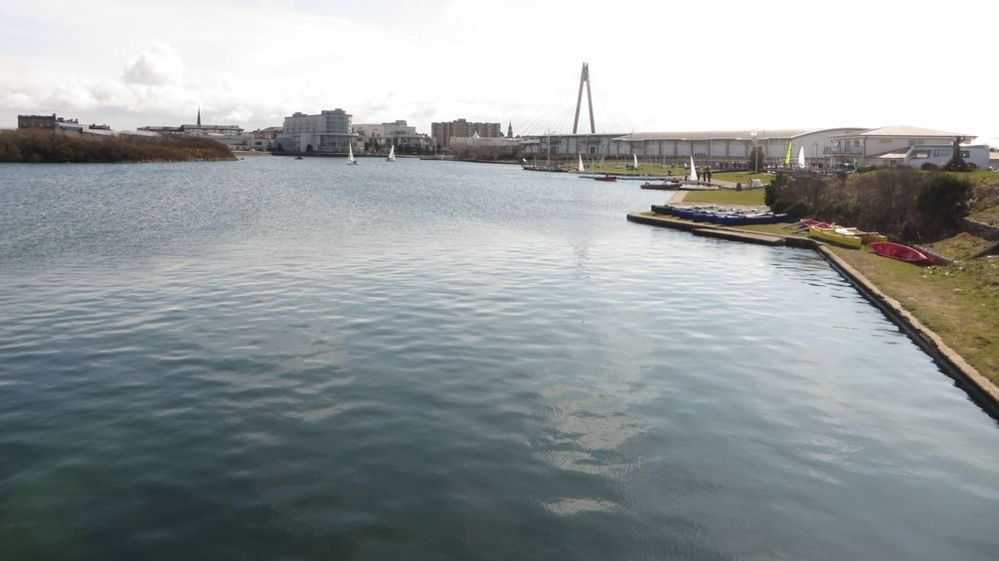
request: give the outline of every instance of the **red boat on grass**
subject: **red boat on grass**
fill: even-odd
[[[920,265],[933,265],[933,260],[925,254],[916,249],[906,245],[889,242],[873,242],[867,245],[876,253],[883,256],[915,264]]]

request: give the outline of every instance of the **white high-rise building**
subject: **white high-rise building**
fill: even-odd
[[[282,133],[276,138],[276,146],[279,151],[307,153],[315,152],[322,153],[347,153],[349,143],[355,138],[351,125],[352,116],[339,108],[332,110],[322,110],[318,115],[309,115],[299,112],[285,118]]]

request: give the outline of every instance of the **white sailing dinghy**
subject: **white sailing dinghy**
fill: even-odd
[[[390,152],[386,158],[386,161],[395,161],[396,157],[395,159],[394,145],[392,145],[390,149]]]
[[[690,160],[690,169],[689,178],[686,183],[691,184],[698,184],[698,180],[697,169],[696,169],[693,157],[691,155]]]
[[[798,167],[801,169],[806,169],[806,162],[804,149],[802,145],[799,150],[798,159]]]
[[[348,151],[347,164],[350,165],[355,165],[358,163],[352,152],[352,143],[348,143]]]
[[[637,154],[633,153],[633,169],[637,169],[636,170],[640,167],[639,166],[637,158]]]
[[[580,154],[579,157],[577,171],[579,173],[584,173],[585,171],[584,165]]]

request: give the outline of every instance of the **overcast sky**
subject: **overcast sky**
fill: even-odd
[[[460,119],[512,123],[516,133],[570,132],[581,62],[590,62],[597,132],[667,131],[909,125],[999,138],[999,113],[994,110],[999,72],[994,26],[999,19],[999,1],[933,4],[931,8],[908,1],[800,1],[708,2],[400,0],[335,1],[135,0],[34,0],[0,2],[0,127],[15,127],[17,113],[59,114],[122,129],[193,122],[199,105],[205,122],[256,128],[281,124],[284,115],[340,107],[353,114],[355,123],[405,119],[427,133],[431,121]]]

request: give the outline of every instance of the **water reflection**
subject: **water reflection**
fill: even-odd
[[[993,513],[999,500],[999,430],[888,321],[813,253],[740,245],[627,223],[623,215],[661,198],[628,184],[601,185],[558,174],[527,174],[514,167],[400,160],[393,165],[344,166],[332,159],[263,158],[226,165],[0,167],[0,450],[0,546],[45,559],[174,559],[197,551],[204,557],[427,559],[483,557],[493,559],[787,558],[792,559],[991,559],[997,547]]]

